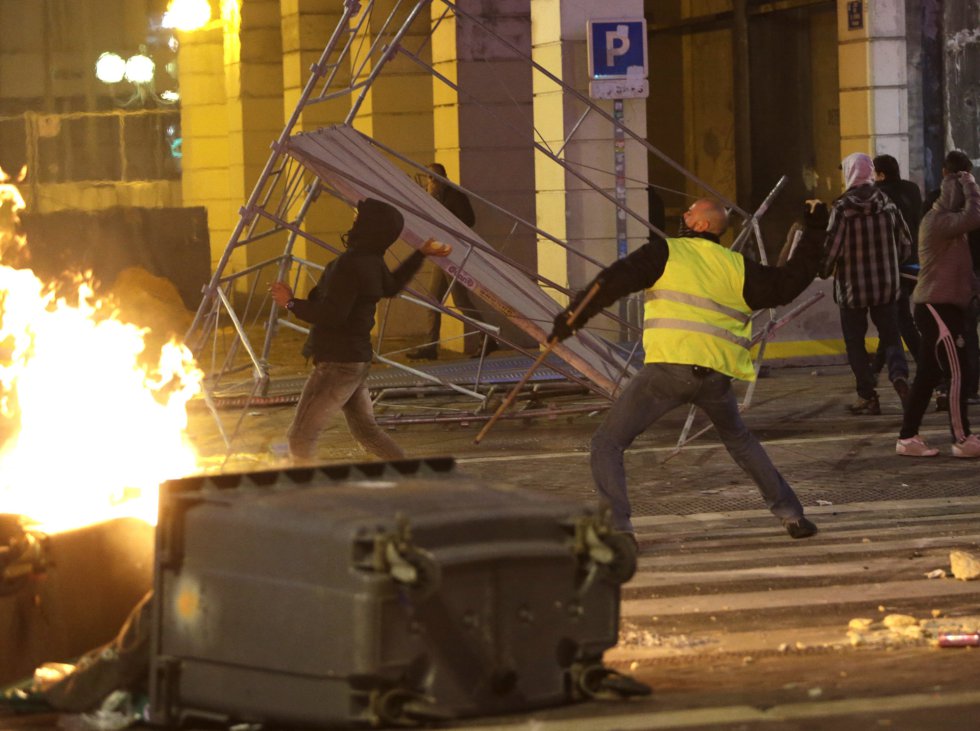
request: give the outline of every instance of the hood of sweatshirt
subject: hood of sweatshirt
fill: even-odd
[[[404,219],[401,213],[388,203],[372,198],[366,198],[357,205],[357,217],[348,233],[347,244],[348,250],[355,255],[382,255],[399,237],[403,229]]]
[[[875,175],[873,161],[867,154],[861,153],[854,153],[844,158],[841,164],[841,168],[845,179],[845,186],[847,189],[875,182]]]
[[[955,174],[945,176],[941,184],[940,190],[940,194],[933,207],[945,211],[959,211],[963,209],[966,201],[964,192],[958,178]]]
[[[844,216],[863,216],[874,215],[884,210],[886,206],[894,205],[886,195],[876,186],[869,182],[847,190],[836,202],[835,206],[840,209]]]

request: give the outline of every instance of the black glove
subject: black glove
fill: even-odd
[[[816,228],[825,231],[829,223],[829,210],[827,206],[823,201],[817,200],[807,200],[804,205],[804,222],[807,228]]]
[[[574,331],[572,327],[568,325],[568,321],[571,311],[569,307],[557,314],[553,321],[553,327],[548,339],[551,340],[563,341],[572,335]]]
[[[552,331],[548,340],[555,339],[562,341],[568,338],[576,331],[585,325],[585,323],[602,308],[595,306],[595,298],[580,312],[573,323],[569,325],[568,321],[572,312],[576,310],[583,299],[586,295],[588,290],[584,290],[577,293],[572,299],[568,307],[557,314],[554,319]]]

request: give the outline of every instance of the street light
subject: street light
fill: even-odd
[[[211,20],[211,8],[208,0],[170,0],[162,22],[163,27],[172,28],[183,31],[192,31],[203,27]]]
[[[125,61],[125,71],[124,75],[126,80],[137,85],[150,83],[154,79],[155,64],[153,60],[147,56],[142,54],[136,54]]]
[[[104,52],[98,58],[95,67],[96,77],[104,83],[109,84],[117,83],[124,78],[126,66],[126,62],[117,54],[110,52]]]
[[[145,50],[141,45],[141,52],[133,55],[124,61],[118,54],[111,52],[102,53],[97,60],[95,67],[96,78],[115,89],[115,84],[124,80],[132,84],[135,90],[132,96],[124,101],[115,100],[121,106],[128,107],[138,103],[142,104],[150,100],[163,105],[174,105],[179,99],[179,93],[174,90],[166,90],[158,95],[154,88],[156,65],[153,59],[143,52]],[[171,75],[175,75],[174,70],[167,66]]]

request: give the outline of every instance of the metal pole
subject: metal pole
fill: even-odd
[[[733,49],[734,88],[734,121],[736,177],[736,200],[748,210],[751,204],[753,174],[751,161],[752,153],[750,95],[750,56],[747,0],[734,0]]]
[[[624,99],[616,98],[613,103],[614,115],[614,160],[615,182],[617,259],[624,259],[628,253],[626,210],[627,202],[625,176],[625,136],[623,123],[624,117]],[[619,317],[623,321],[620,325],[620,342],[628,339],[628,329],[625,324],[628,317],[628,298],[621,298],[619,304]]]
[[[503,413],[516,398],[521,389],[527,382],[531,376],[544,361],[559,341],[557,337],[551,337],[547,345],[530,368],[511,391],[491,418],[474,439],[474,444],[479,444]],[[570,326],[575,323],[578,317],[599,291],[601,285],[597,282],[590,289],[582,300],[568,316],[567,323]]]

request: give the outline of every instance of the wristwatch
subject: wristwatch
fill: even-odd
[[[286,302],[285,307],[287,310],[291,311],[293,310],[296,303],[296,299],[295,298],[291,298]]]

